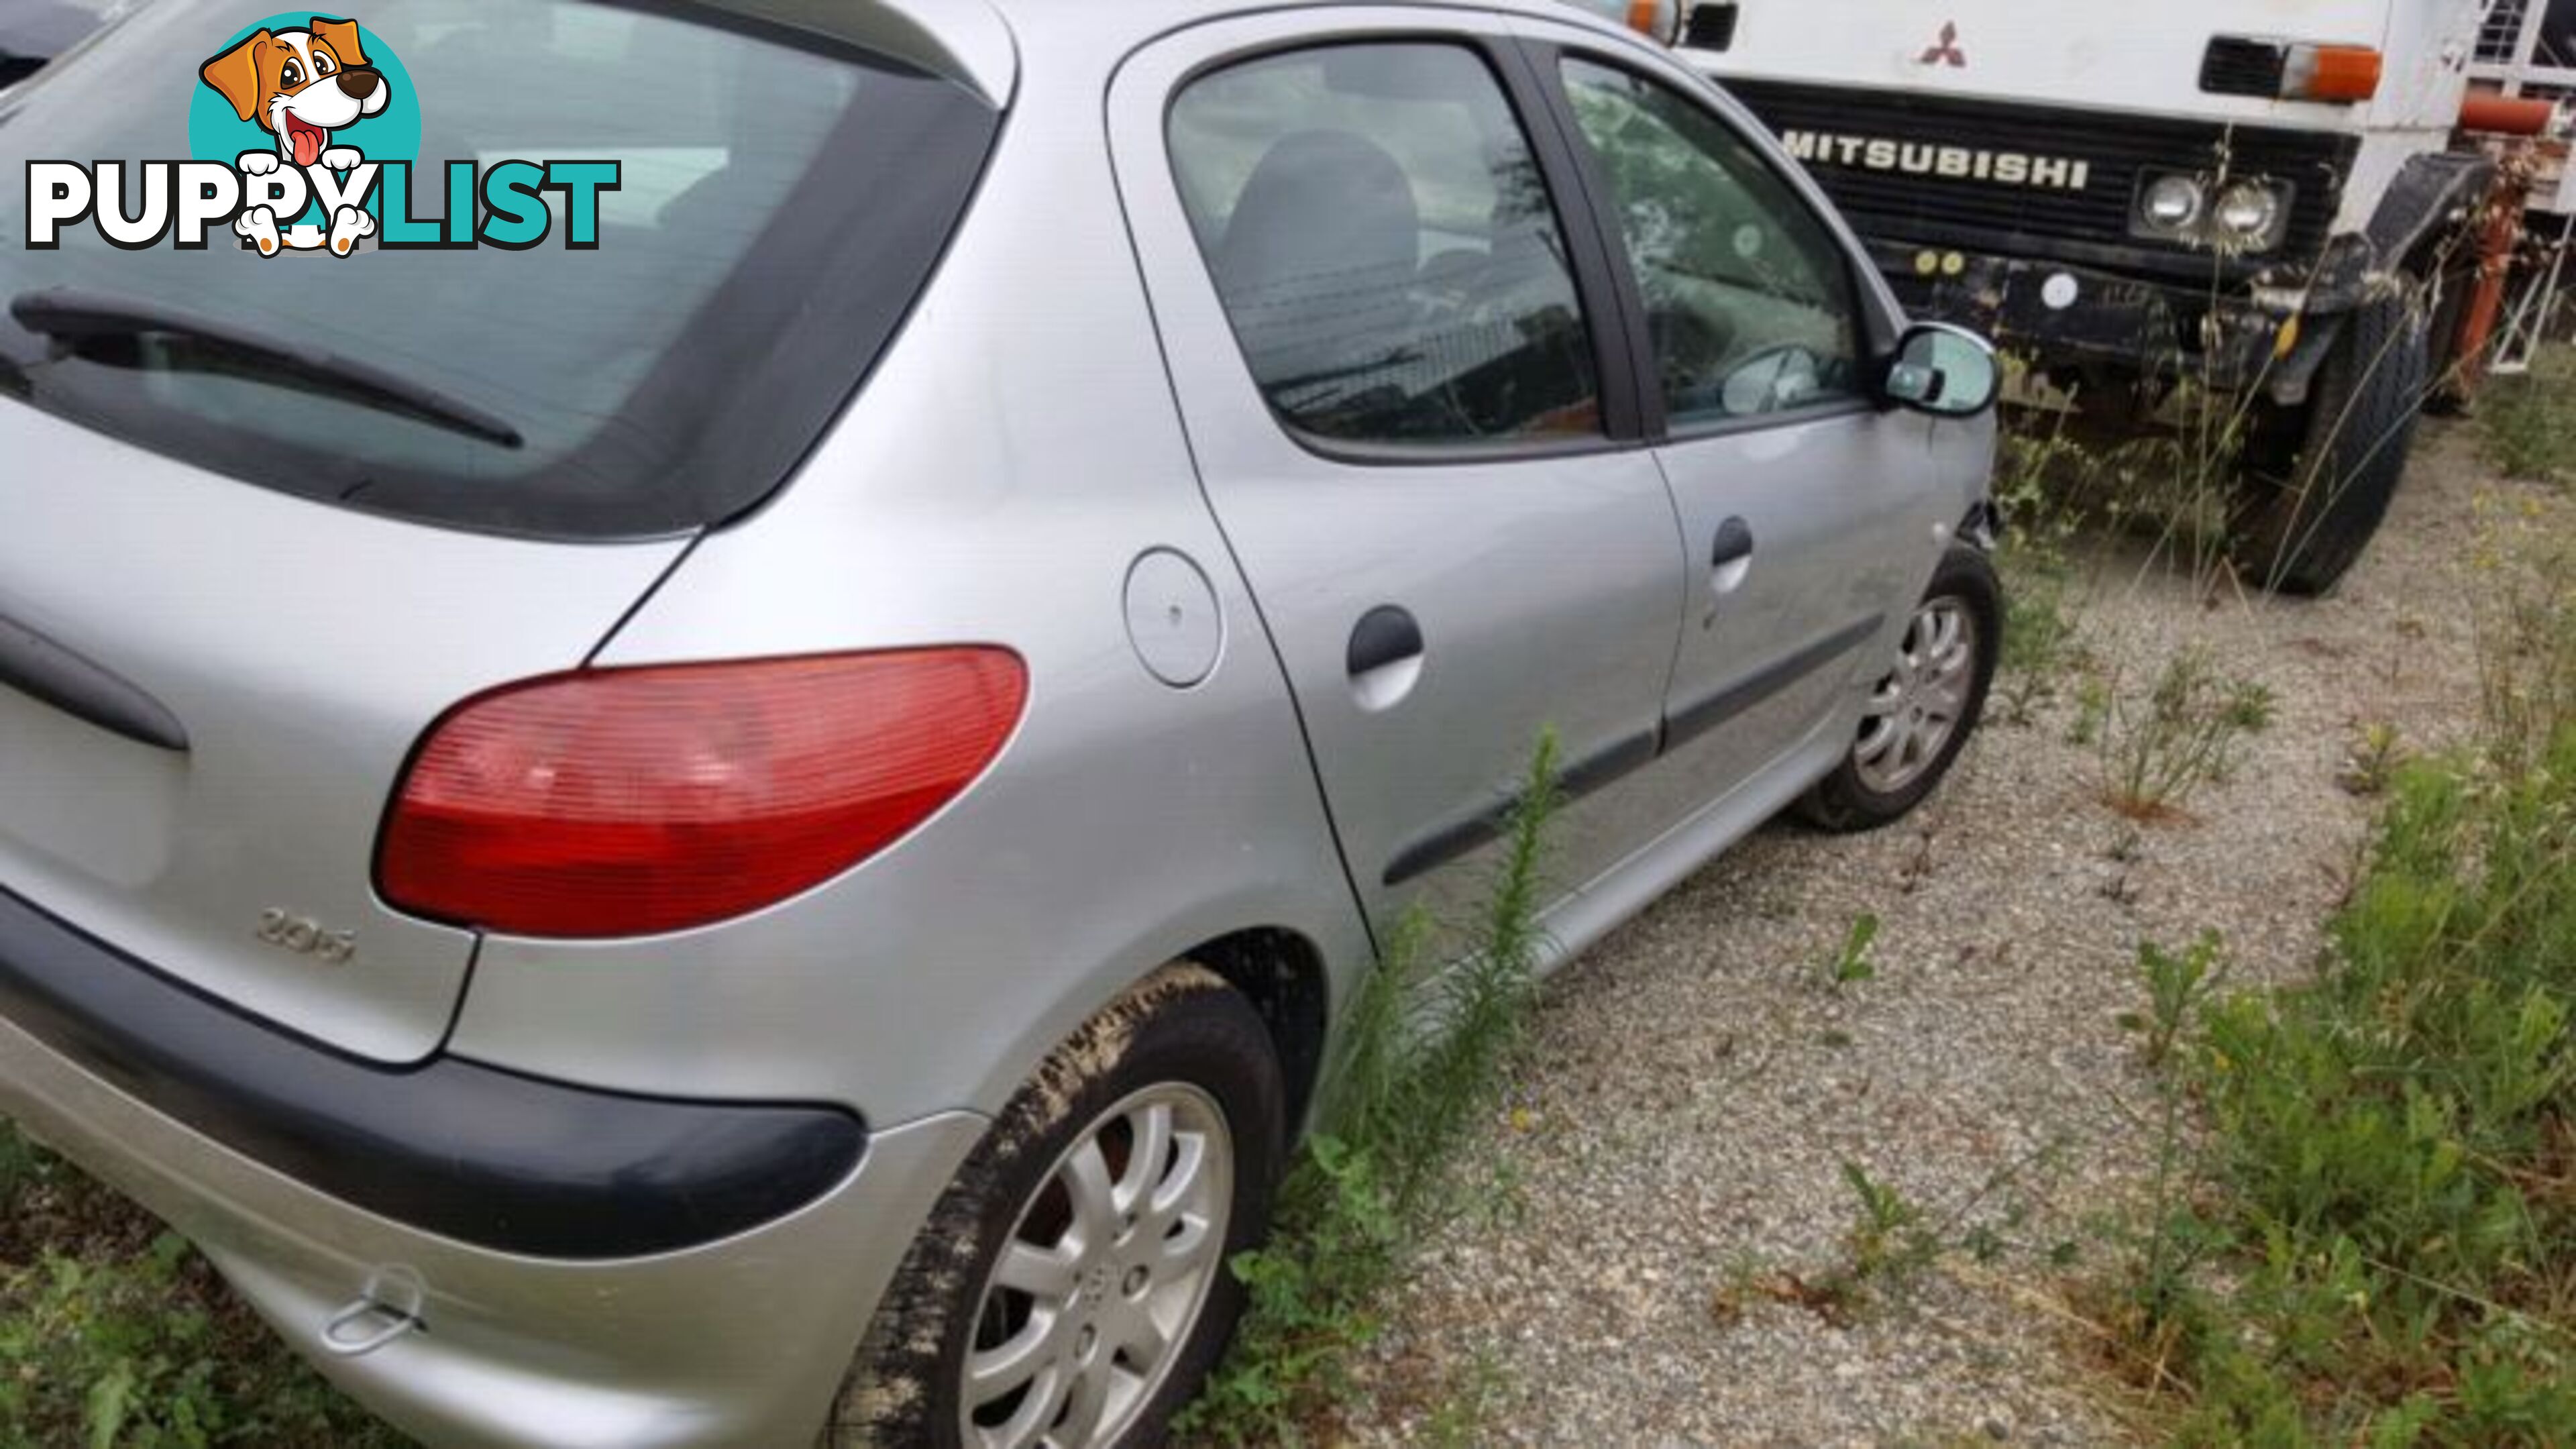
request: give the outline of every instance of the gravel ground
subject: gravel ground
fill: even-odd
[[[2020,728],[1993,721],[1922,817],[1877,836],[1835,839],[1777,825],[1755,836],[1549,982],[1514,1110],[1493,1128],[1486,1205],[1439,1235],[1364,1376],[1379,1406],[1351,1428],[1363,1443],[1414,1440],[1472,1383],[1486,1386],[1475,1441],[1573,1445],[2103,1444],[2133,1437],[2116,1398],[2084,1369],[2082,1324],[2063,1302],[2071,1282],[2110,1263],[2104,1218],[2153,1168],[2149,1083],[2122,1017],[2143,1008],[2136,946],[2222,931],[2235,983],[2285,980],[2310,967],[2374,812],[2336,779],[2362,722],[2388,720],[2413,748],[2458,736],[2477,699],[2470,598],[2482,516],[2568,511],[2553,494],[2492,479],[2478,464],[2472,430],[2429,433],[2388,528],[2335,599],[2301,605],[2230,596],[2213,604],[2137,542],[2088,558],[2081,636],[2092,657],[2148,675],[2186,641],[2274,692],[2275,716],[2229,779],[2190,799],[2186,817],[2134,827],[2101,804],[2097,755],[2067,739],[2072,703],[2062,698]],[[1811,1282],[1846,1262],[1855,1206],[1846,1161],[1950,1222],[1952,1244],[1983,1224],[2003,1246],[1988,1262],[1959,1249],[1851,1315],[1821,1313],[1758,1287],[1786,1272]],[[1881,917],[1876,980],[1829,989],[1825,964],[1861,912]]]

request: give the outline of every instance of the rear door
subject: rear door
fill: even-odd
[[[1603,291],[1597,233],[1566,225],[1527,122],[1527,81],[1481,18],[1423,12],[1356,8],[1211,24],[1157,45],[1127,64],[1113,94],[1112,129],[1127,204],[1202,477],[1294,690],[1347,862],[1377,920],[1413,902],[1461,905],[1480,896],[1503,818],[1543,729],[1557,731],[1570,794],[1551,862],[1556,889],[1575,890],[1658,833],[1679,811],[1649,778],[1684,586],[1672,504],[1651,453],[1613,439],[1634,421]]]
[[[1653,379],[1641,399],[1679,510],[1690,577],[1686,618],[1666,711],[1669,767],[1685,788],[1709,798],[1810,757],[1813,738],[1885,664],[1913,599],[1926,582],[1957,504],[1933,450],[1930,419],[1882,410],[1872,398],[1871,363],[1892,327],[1858,253],[1744,120],[1716,106],[1697,79],[1634,54],[1573,42],[1535,52],[1562,97],[1589,187],[1599,200]]]

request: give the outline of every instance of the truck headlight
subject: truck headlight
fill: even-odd
[[[2183,175],[2164,175],[2151,180],[2141,195],[2139,219],[2155,232],[2186,233],[2200,220],[2205,201],[2205,191],[2197,178]]]
[[[2258,181],[2241,181],[2231,184],[2220,196],[2211,215],[2220,243],[2248,250],[2264,250],[2278,242],[2287,211],[2284,189]]]
[[[2292,191],[2287,184],[2256,178],[2227,180],[2182,173],[2149,173],[2142,180],[2132,218],[2132,234],[2145,239],[2208,247],[2233,253],[2262,252],[2278,245],[2287,231]]]

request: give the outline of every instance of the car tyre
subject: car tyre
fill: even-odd
[[[2291,595],[2312,596],[2327,592],[2359,561],[2384,518],[2406,469],[2418,416],[2430,386],[2427,323],[2405,295],[2379,298],[2352,313],[2324,363],[2305,415],[2294,419],[2303,439],[2288,481],[2253,477],[2238,520],[2235,552],[2240,575],[2250,584]]]
[[[1900,639],[1894,668],[1874,684],[1859,732],[1838,766],[1802,799],[1797,811],[1810,824],[1834,832],[1866,832],[1905,817],[1939,786],[1978,725],[2002,647],[2004,616],[2001,588],[1989,558],[1977,548],[1955,543],[1948,549]]]
[[[1045,1433],[1068,1449],[1160,1443],[1171,1418],[1195,1393],[1224,1350],[1244,1300],[1228,1263],[1261,1241],[1285,1150],[1285,1090],[1275,1048],[1250,1002],[1209,969],[1181,961],[1162,968],[1105,1008],[1049,1056],[996,1120],[938,1202],[881,1301],[819,1442],[827,1449],[964,1446],[971,1423],[1019,1443]],[[1150,1364],[1138,1346],[1161,1334],[1166,1345]]]

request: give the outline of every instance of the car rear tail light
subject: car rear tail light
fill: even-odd
[[[1022,661],[1006,649],[970,647],[584,671],[510,685],[459,704],[430,729],[397,791],[379,844],[378,889],[399,910],[511,935],[584,938],[642,935],[704,925],[771,905],[837,876],[903,836],[968,787],[994,760],[1020,720],[1028,686]]]

